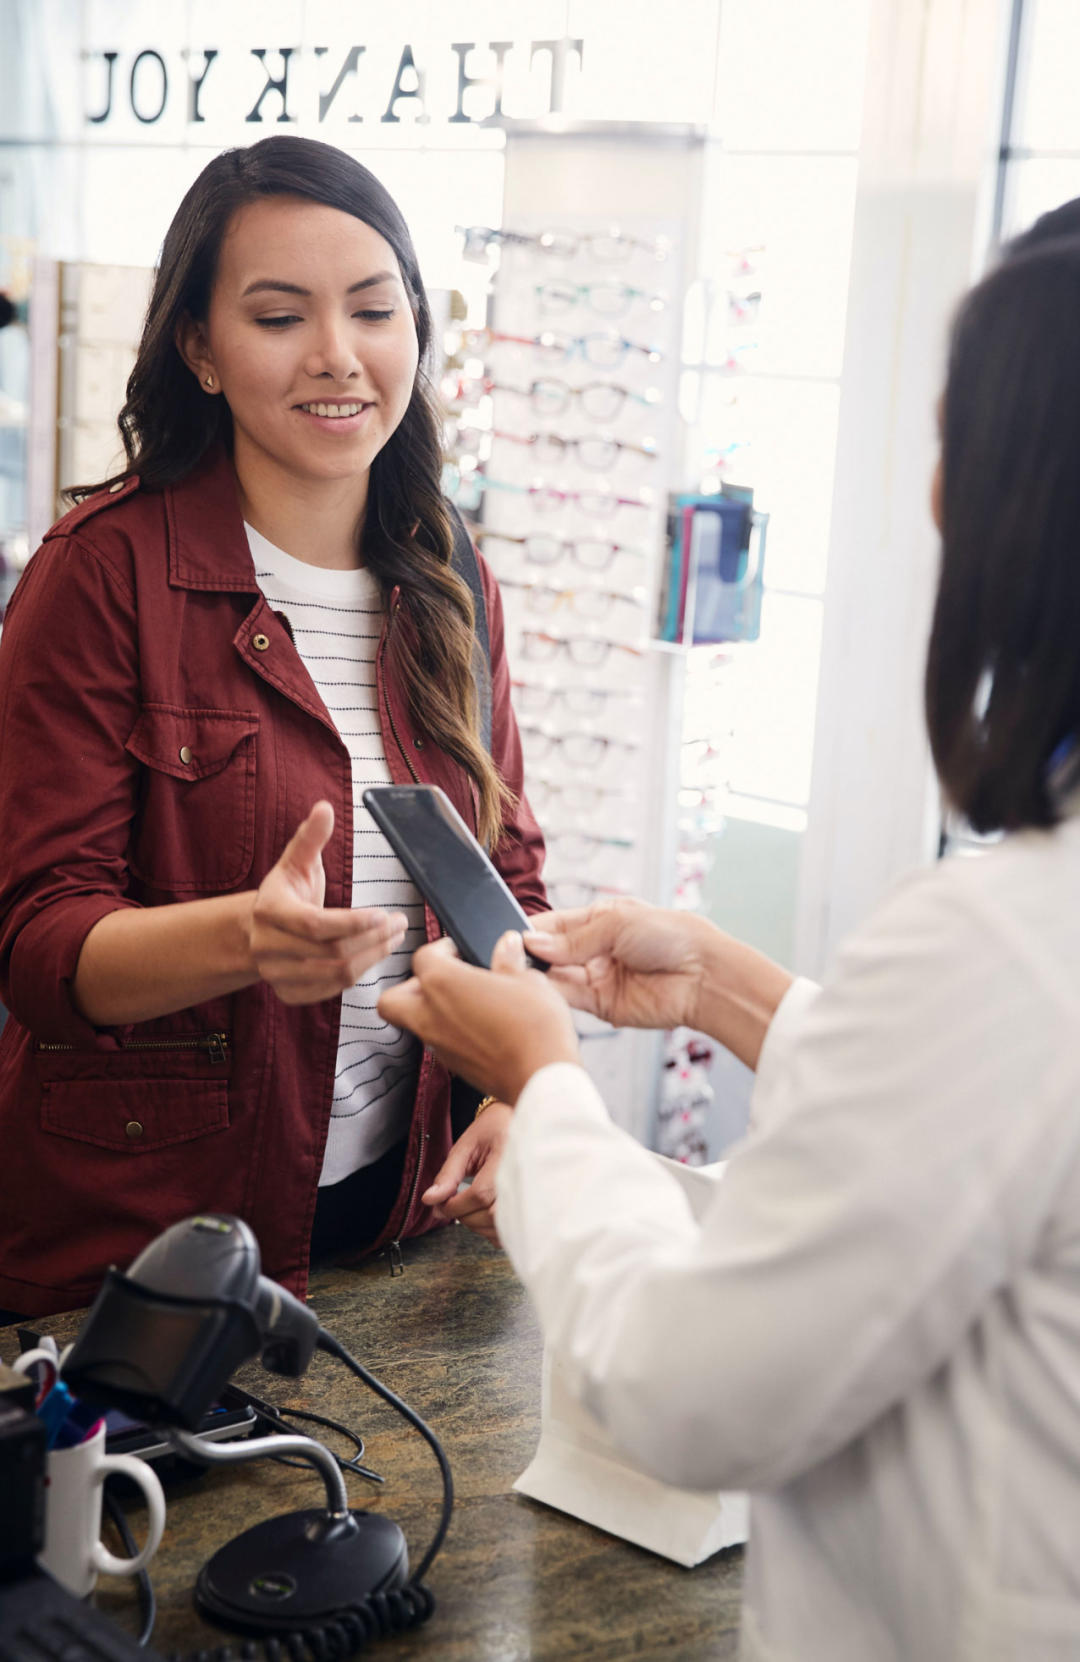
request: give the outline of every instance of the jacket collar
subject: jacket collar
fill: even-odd
[[[257,593],[259,588],[244,525],[233,464],[224,447],[216,446],[192,473],[165,491],[168,538],[169,581],[175,587],[199,590],[221,590]]]

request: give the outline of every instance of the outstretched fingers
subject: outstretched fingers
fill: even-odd
[[[375,945],[380,938],[403,937],[409,923],[402,913],[389,913],[380,909],[325,908],[288,896],[273,895],[257,901],[254,912],[255,921],[267,931],[276,931],[284,939],[303,943],[315,950],[340,946],[356,949],[366,945]]]
[[[278,862],[299,873],[306,873],[320,858],[332,835],[335,821],[333,806],[327,801],[321,800],[315,803],[306,817],[297,828],[282,853]]]
[[[585,965],[589,960],[610,954],[618,926],[618,915],[611,906],[599,903],[591,907],[537,916],[530,921],[532,926],[523,939],[524,947],[529,953],[553,966]]]

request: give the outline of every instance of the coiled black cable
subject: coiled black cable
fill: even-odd
[[[435,1597],[426,1586],[413,1582],[392,1592],[372,1594],[326,1623],[188,1653],[171,1653],[167,1662],[264,1662],[343,1662],[359,1653],[372,1641],[416,1628],[428,1620],[435,1610]]]
[[[326,1329],[319,1328],[318,1348],[341,1362],[420,1433],[432,1448],[439,1466],[443,1487],[442,1506],[437,1530],[418,1567],[403,1588],[371,1594],[326,1622],[187,1653],[171,1653],[167,1662],[282,1662],[346,1662],[374,1640],[417,1628],[430,1619],[436,1607],[435,1597],[422,1581],[444,1542],[453,1509],[453,1479],[446,1456],[433,1432],[415,1412],[363,1366]]]

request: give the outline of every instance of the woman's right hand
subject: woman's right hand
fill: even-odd
[[[373,909],[326,908],[322,851],[333,832],[334,814],[329,802],[317,801],[255,893],[249,921],[249,948],[254,969],[285,1004],[308,1004],[335,996],[356,983],[371,968],[399,946],[404,938],[407,920],[402,914]]]
[[[662,909],[629,897],[604,898],[589,907],[534,916],[523,941],[529,953],[553,966],[550,977],[570,1003],[617,1026],[660,1028],[695,1025],[710,926],[694,914]]]

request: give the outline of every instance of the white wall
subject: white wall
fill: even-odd
[[[838,942],[873,906],[900,873],[934,854],[938,802],[923,726],[921,680],[939,550],[926,503],[935,451],[934,407],[940,388],[948,316],[985,246],[984,219],[992,174],[1007,16],[1003,0],[873,0],[840,412],[813,774],[796,927],[796,968],[819,976]]]

